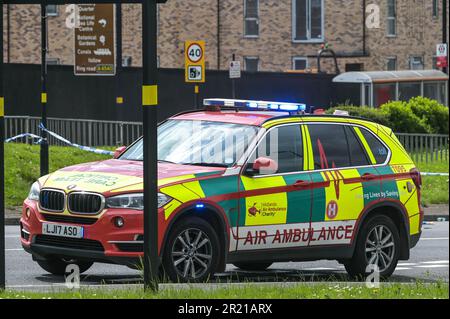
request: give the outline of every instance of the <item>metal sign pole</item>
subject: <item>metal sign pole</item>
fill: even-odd
[[[0,39],[0,291],[5,289],[5,222],[4,183],[4,141],[5,137],[4,114],[4,106],[3,83],[3,38]],[[0,17],[3,17],[3,0],[0,0]],[[0,18],[0,35],[3,35],[3,18]]]
[[[159,264],[158,249],[158,213],[157,194],[158,190],[157,185],[157,106],[158,102],[157,73],[157,7],[156,0],[142,0],[142,20],[143,40],[142,44],[143,66],[143,88],[142,93],[143,115],[143,127],[144,161],[143,165],[144,175],[144,289],[150,288],[154,291],[158,291],[158,285],[157,280]]]
[[[41,121],[43,126],[47,129],[47,18],[46,1],[41,2]],[[43,129],[41,133],[42,140],[40,150],[40,176],[48,175],[49,171],[49,147],[47,139],[48,135]]]

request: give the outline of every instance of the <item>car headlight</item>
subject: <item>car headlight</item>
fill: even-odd
[[[29,192],[28,197],[29,200],[39,201],[40,190],[40,186],[38,182],[37,181],[32,184],[32,185]]]
[[[132,194],[121,195],[110,197],[106,199],[106,206],[109,208],[120,208],[140,210],[144,210],[144,197],[142,193]],[[172,198],[162,193],[158,193],[158,208],[162,207],[169,202]]]

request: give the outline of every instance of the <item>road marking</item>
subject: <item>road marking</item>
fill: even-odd
[[[24,251],[24,249],[23,248],[20,248],[16,249],[5,249],[5,251]]]
[[[20,236],[18,235],[6,235],[5,238],[20,238]]]
[[[396,270],[411,270],[411,268],[407,267],[396,267],[395,271]]]
[[[314,268],[304,268],[301,270],[314,271],[321,271],[334,270],[338,270],[337,268],[321,267],[316,267]]]
[[[434,238],[422,238],[419,240],[449,240],[449,237],[436,237]]]
[[[398,266],[415,266],[419,264],[416,263],[398,263]]]
[[[450,260],[439,260],[437,261],[425,261],[421,263],[426,264],[440,264],[447,263],[448,265],[449,261]]]
[[[420,265],[415,267],[419,268],[449,268],[449,266],[447,265]]]

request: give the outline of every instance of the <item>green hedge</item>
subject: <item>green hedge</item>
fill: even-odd
[[[347,105],[337,106],[326,111],[327,114],[332,114],[336,109],[348,111],[351,116],[361,117],[392,128],[395,132],[404,133],[449,134],[449,108],[437,102],[437,101],[422,97],[415,97],[407,102],[399,101],[394,101],[386,103],[379,108],[364,107]]]

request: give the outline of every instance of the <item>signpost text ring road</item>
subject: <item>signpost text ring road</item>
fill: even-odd
[[[79,27],[75,28],[75,67],[74,71],[75,75],[105,75],[114,76],[116,67],[115,64],[115,4],[79,4]]]
[[[205,83],[205,41],[185,41],[185,82],[190,83]]]

